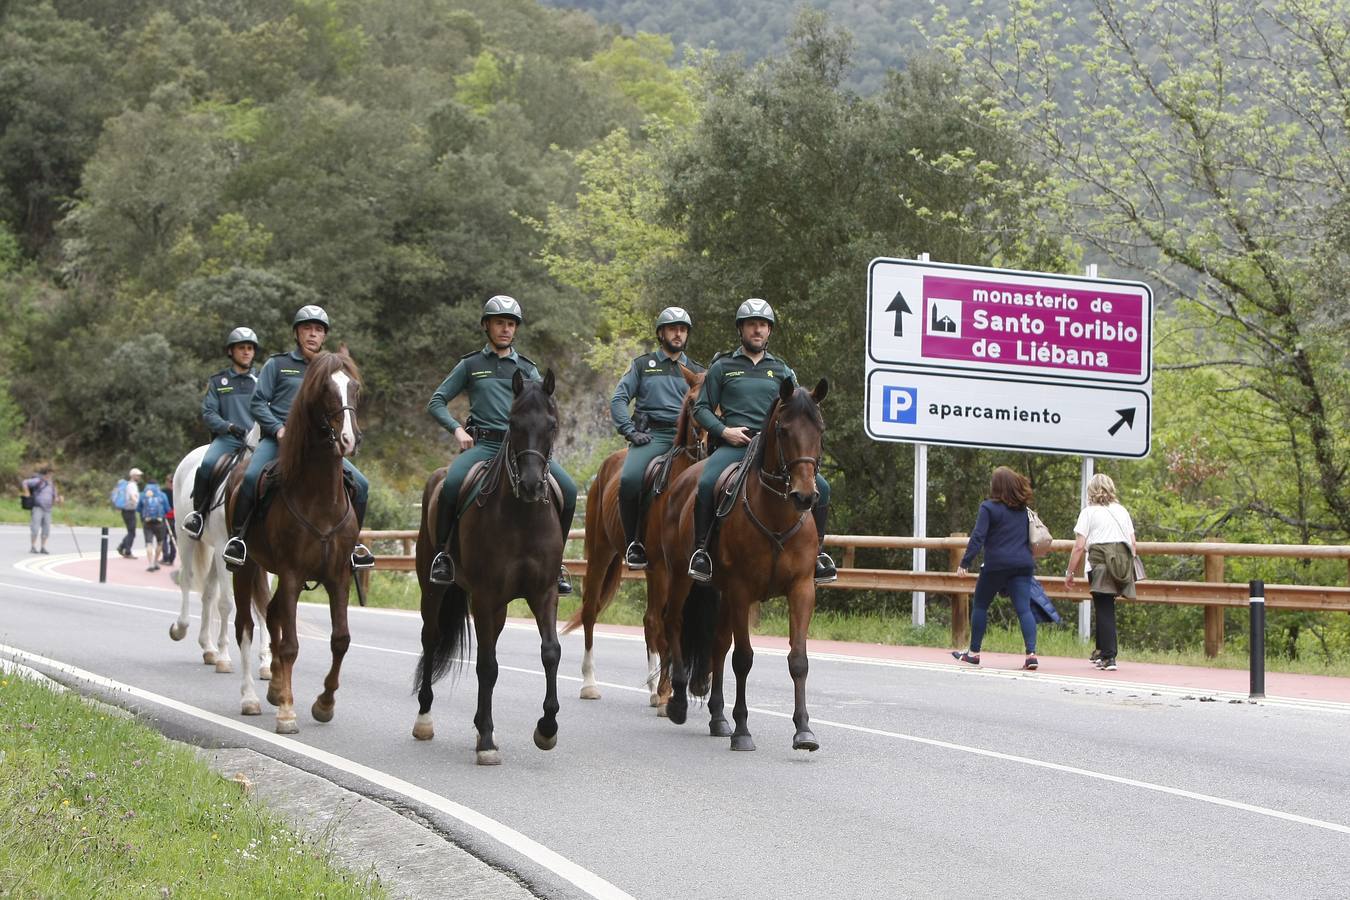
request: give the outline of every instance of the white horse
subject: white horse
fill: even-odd
[[[182,600],[179,616],[168,631],[174,641],[182,640],[187,633],[191,592],[199,592],[201,599],[201,620],[198,637],[204,664],[213,665],[218,673],[233,672],[229,651],[232,641],[229,631],[234,604],[232,581],[220,552],[229,537],[223,502],[225,487],[223,481],[213,496],[201,540],[195,540],[183,533],[179,543],[180,559],[179,584]],[[191,451],[178,465],[173,478],[175,519],[182,523],[193,510],[191,495],[197,470],[208,448],[204,444]],[[260,642],[259,678],[266,680],[271,676],[270,650],[266,642]]]

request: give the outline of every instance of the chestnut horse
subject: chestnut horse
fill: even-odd
[[[710,734],[730,737],[732,750],[755,750],[747,722],[746,681],[754,658],[749,636],[751,604],[785,594],[789,612],[790,645],[788,668],[794,684],[794,749],[817,750],[819,745],[810,729],[806,703],[807,654],[806,639],[815,603],[814,568],[819,543],[811,512],[818,498],[815,481],[819,466],[825,424],[818,405],[828,392],[828,382],[823,378],[811,393],[786,380],[765,422],[756,454],[745,458],[750,469],[727,516],[717,524],[720,535],[714,547],[714,579],[707,585],[695,584],[687,573],[687,562],[694,548],[694,499],[702,463],[689,469],[672,488],[666,510],[667,541],[661,562],[671,576],[666,613],[668,655],[673,692],[668,704],[669,720],[681,725],[687,717],[687,687],[710,676]],[[732,664],[737,684],[733,733],[724,716],[723,667],[734,637]]]
[[[263,518],[254,520],[249,532],[249,551],[246,562],[233,575],[236,610],[235,631],[242,659],[248,659],[254,632],[253,609],[265,616],[273,657],[267,699],[277,707],[276,732],[297,733],[291,678],[299,647],[296,609],[299,594],[308,581],[321,583],[328,594],[332,629],[330,640],[332,662],[321,692],[310,711],[319,723],[332,720],[342,661],[350,643],[347,616],[348,597],[352,575],[350,557],[360,531],[343,479],[343,458],[355,453],[362,438],[355,417],[362,382],[357,368],[347,355],[323,352],[311,360],[287,418],[278,456],[279,483]],[[261,711],[248,666],[242,666],[241,713],[256,716]],[[230,478],[227,515],[231,515],[246,465],[240,464]],[[277,576],[277,589],[267,602],[267,571]]]
[[[587,573],[583,586],[583,604],[562,630],[567,634],[580,625],[584,626],[585,648],[582,665],[583,684],[580,699],[599,699],[601,695],[594,673],[593,640],[595,622],[617,592],[624,564],[625,536],[618,505],[621,472],[628,450],[624,448],[610,455],[602,464],[588,494],[585,534]],[[660,662],[665,653],[664,612],[666,589],[664,569],[649,565],[645,571],[647,603],[644,626],[648,663],[649,704],[662,712],[671,689]],[[671,485],[681,473],[706,455],[701,432],[691,414],[705,376],[680,366],[688,388],[677,422],[666,484]],[[643,516],[642,533],[646,548],[660,543],[664,491],[654,496]]]
[[[430,563],[439,549],[435,540],[438,498],[447,468],[437,469],[425,485],[415,565],[421,589],[422,653],[414,678],[420,706],[412,734],[420,741],[435,737],[432,719],[433,683],[459,662],[469,646],[468,626],[470,611],[478,641],[476,668],[478,678],[476,762],[481,765],[498,765],[502,761],[493,735],[492,698],[497,677],[496,644],[505,624],[510,600],[524,596],[535,619],[541,639],[541,657],[547,680],[543,712],[532,737],[539,750],[553,750],[557,740],[557,673],[562,650],[557,633],[557,581],[566,537],[559,526],[556,498],[549,482],[549,463],[558,428],[554,373],[549,369],[541,382],[526,380],[518,370],[512,381],[514,395],[505,438],[497,455],[488,462],[478,495],[461,514],[451,544],[456,583],[444,587],[429,582]]]

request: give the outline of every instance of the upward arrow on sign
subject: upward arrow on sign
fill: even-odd
[[[894,335],[898,337],[903,337],[903,314],[913,313],[906,301],[901,292],[897,292],[887,307],[885,312],[895,312]]]

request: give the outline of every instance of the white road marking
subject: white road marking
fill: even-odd
[[[160,705],[281,748],[352,775],[442,812],[483,833],[557,875],[593,897],[603,900],[634,900],[630,895],[606,880],[510,827],[474,810],[404,780],[286,736],[270,733],[162,695],[104,677],[56,660],[0,644],[0,652],[19,660],[46,666],[96,686]]]

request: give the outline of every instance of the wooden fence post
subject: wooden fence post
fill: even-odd
[[[1217,605],[1205,605],[1204,610],[1204,648],[1206,656],[1210,658],[1217,657],[1222,648],[1224,639],[1224,607]],[[1205,554],[1204,559],[1204,578],[1207,583],[1221,583],[1225,581],[1225,557],[1217,554]]]
[[[961,648],[968,645],[970,634],[970,595],[966,594],[953,593],[951,601],[951,615],[952,647]],[[960,566],[962,551],[953,548],[949,553],[949,571],[955,572]],[[967,533],[954,533],[949,536],[956,538],[967,538]]]

